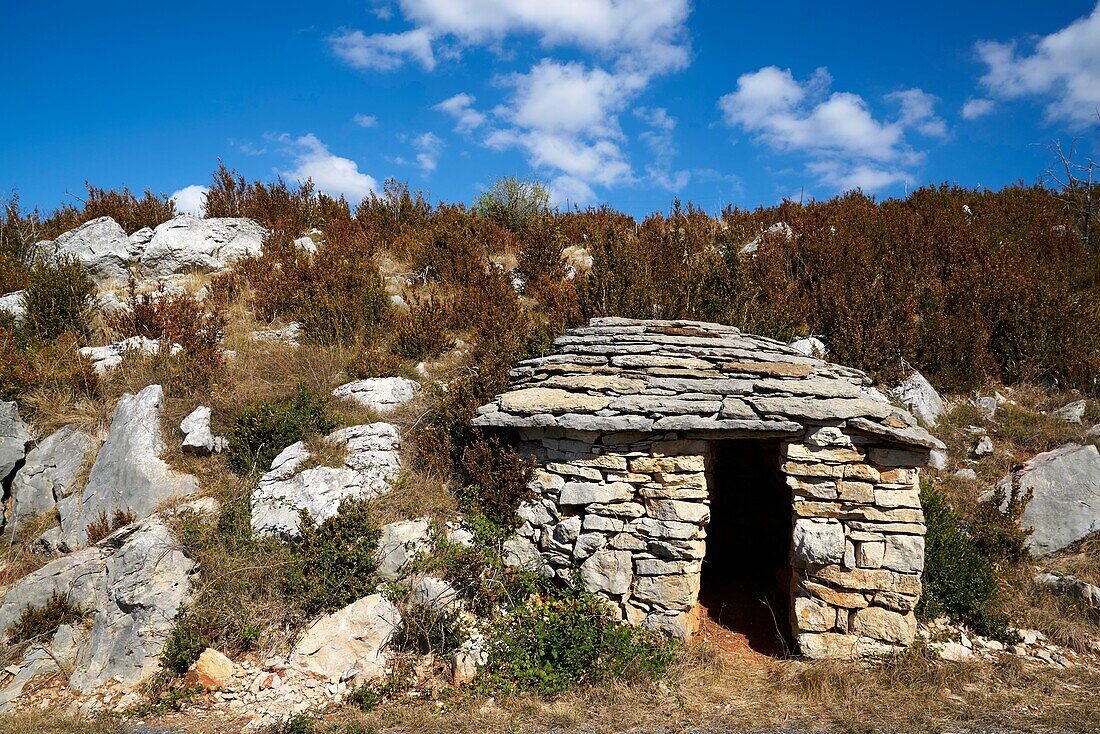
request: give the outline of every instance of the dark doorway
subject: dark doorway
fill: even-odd
[[[702,567],[700,597],[703,632],[723,648],[746,648],[767,655],[782,655],[792,649],[789,594],[791,574],[789,560],[792,526],[791,495],[780,469],[780,446],[778,440],[729,440],[715,443],[710,489],[711,517],[707,530],[706,552]]]

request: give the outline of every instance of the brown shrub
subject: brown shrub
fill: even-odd
[[[408,311],[398,319],[394,333],[391,348],[396,355],[408,360],[419,361],[434,358],[453,347],[454,341],[447,333],[448,314],[438,298],[431,294],[413,300]]]
[[[105,510],[101,510],[99,517],[86,527],[88,545],[93,545],[117,530],[133,523],[138,519],[131,509],[122,510],[118,509],[110,517]]]

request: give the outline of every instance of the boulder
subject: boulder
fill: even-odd
[[[1074,424],[1082,424],[1086,408],[1086,401],[1082,399],[1072,402],[1053,411],[1052,415],[1057,418],[1066,422]]]
[[[991,438],[987,435],[982,435],[976,441],[972,449],[972,455],[978,458],[990,455],[994,452],[994,447]]]
[[[813,335],[793,341],[788,345],[794,350],[806,356],[813,357],[824,357],[827,353],[827,348],[824,342]]]
[[[338,467],[323,466],[301,469],[311,455],[302,442],[295,443],[283,450],[274,460],[269,471],[262,476],[251,498],[252,515],[251,526],[254,534],[292,537],[299,534],[299,511],[304,510],[317,522],[321,522],[337,513],[341,502],[346,498],[371,499],[388,493],[400,470],[400,440],[397,428],[389,423],[378,422],[340,429],[326,436],[325,441],[345,446],[346,452],[343,465]]]
[[[160,654],[175,622],[176,615],[190,594],[190,574],[196,565],[180,551],[167,526],[156,517],[114,532],[99,544],[58,559],[24,577],[8,590],[0,602],[0,630],[8,630],[27,607],[40,608],[56,593],[64,594],[71,604],[78,606],[88,614],[92,626],[86,639],[80,642],[69,681],[71,690],[86,692],[113,681],[135,687],[158,671]]]
[[[160,429],[160,416],[163,406],[163,391],[160,385],[150,385],[135,395],[125,394],[115,409],[107,438],[97,456],[82,494],[66,497],[57,503],[64,545],[71,549],[83,546],[87,538],[87,525],[98,520],[104,512],[109,519],[116,511],[132,513],[139,520],[151,516],[161,503],[198,494],[199,484],[194,476],[175,471],[160,457],[165,448]]]
[[[1027,543],[1033,554],[1040,556],[1051,554],[1100,529],[1100,453],[1094,445],[1080,445],[1071,443],[1052,451],[1037,455],[1022,467],[999,482],[997,488],[1004,491],[1006,503],[1015,484],[1022,493],[1030,491],[1032,495],[1023,512],[1021,520],[1022,527],[1033,529]],[[992,493],[986,493],[982,498],[991,499]]]
[[[11,314],[15,319],[16,323],[20,322],[25,314],[25,308],[23,304],[23,297],[24,291],[20,290],[0,296],[0,311],[5,311]]]
[[[294,648],[290,656],[290,663],[292,667],[307,674],[334,682],[356,678],[358,683],[378,678],[385,674],[389,659],[386,647],[401,619],[398,609],[381,594],[373,594],[357,601],[334,613],[321,618],[314,622]]]
[[[150,227],[144,227],[129,235],[128,240],[130,259],[136,261],[140,259],[149,241],[151,240],[154,233],[154,229]]]
[[[376,554],[378,566],[376,570],[377,575],[388,580],[398,580],[409,567],[418,553],[428,547],[430,540],[430,525],[428,517],[396,522],[382,526]]]
[[[79,488],[75,485],[81,477],[83,469],[94,457],[100,445],[98,440],[72,426],[65,426],[43,440],[27,454],[26,462],[16,475],[12,487],[12,519],[16,532],[21,524],[31,521],[44,513],[56,511],[56,503],[72,495]]]
[[[165,275],[196,270],[206,272],[221,269],[241,259],[262,254],[262,245],[267,232],[261,225],[248,218],[221,218],[201,219],[187,214],[158,225],[144,248],[140,260],[143,270],[152,275]]]
[[[231,681],[234,670],[234,664],[227,656],[212,648],[206,648],[192,666],[186,677],[188,683],[200,685],[208,689],[219,690],[223,688]]]
[[[14,402],[0,402],[0,483],[6,486],[9,478],[12,474],[23,462],[26,452],[26,448],[31,439],[31,432],[29,427],[21,420],[18,409],[18,405]]]
[[[890,393],[910,411],[914,416],[927,425],[935,426],[946,410],[943,400],[927,379],[917,371],[913,371],[911,375],[899,384],[890,389]]]
[[[421,387],[419,383],[403,377],[386,377],[357,380],[337,387],[332,393],[333,397],[349,399],[368,409],[381,413],[386,413],[412,400]]]
[[[54,241],[45,241],[35,244],[39,253],[53,260],[63,257],[70,257],[81,263],[88,271],[90,276],[99,283],[125,283],[129,274],[130,245],[126,233],[116,221],[109,217],[99,217],[83,224],[61,235]]]
[[[213,435],[210,424],[211,408],[204,406],[199,406],[180,422],[180,429],[184,436],[181,446],[181,451],[201,456],[221,452],[225,448],[227,441],[225,437]]]

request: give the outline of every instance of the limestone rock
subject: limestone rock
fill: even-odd
[[[376,572],[380,577],[389,580],[398,580],[409,567],[419,552],[427,548],[430,540],[430,518],[424,517],[419,519],[395,522],[383,526],[376,553],[378,564]]]
[[[304,510],[318,523],[336,514],[343,499],[371,499],[388,493],[400,470],[400,441],[396,426],[382,422],[342,428],[326,436],[325,441],[345,445],[346,455],[342,466],[300,469],[311,456],[302,441],[287,447],[275,458],[269,471],[262,476],[251,496],[251,526],[254,534],[292,537],[299,533],[299,511]]]
[[[221,436],[214,436],[210,426],[211,408],[204,406],[199,406],[180,422],[180,429],[184,436],[181,446],[182,452],[203,456],[223,451],[226,445],[226,438]]]
[[[63,543],[69,548],[80,548],[86,541],[88,524],[98,521],[102,513],[111,518],[116,511],[130,512],[139,520],[152,515],[161,503],[197,494],[199,487],[196,477],[172,470],[161,457],[164,445],[160,430],[160,416],[163,406],[163,391],[160,385],[150,385],[135,395],[125,394],[115,409],[107,438],[97,456],[82,494],[66,497],[57,503],[61,525]]]
[[[460,601],[459,593],[451,584],[444,580],[433,576],[424,576],[412,584],[409,597],[410,601],[417,604],[423,604],[438,610],[444,610],[456,606]]]
[[[838,520],[818,521],[800,517],[795,523],[793,541],[795,557],[806,564],[817,565],[837,564],[843,561],[845,548],[843,527]]]
[[[27,454],[26,462],[16,475],[12,487],[12,519],[17,533],[19,526],[45,513],[55,511],[57,502],[66,498],[78,489],[76,485],[84,467],[92,460],[100,445],[96,439],[78,430],[73,426],[66,426],[44,439]]]
[[[404,377],[386,377],[357,380],[337,387],[332,393],[333,397],[350,399],[362,406],[378,413],[387,413],[412,400],[420,389],[420,384]]]
[[[140,259],[148,243],[152,238],[154,234],[154,229],[150,227],[143,227],[130,234],[127,239],[128,243],[128,253],[130,259],[136,261]]]
[[[125,283],[128,276],[129,242],[127,235],[120,225],[110,217],[100,217],[89,221],[61,235],[54,241],[38,242],[36,248],[41,254],[54,260],[64,257],[70,257],[81,263],[88,271],[91,277],[101,283]]]
[[[1022,527],[1034,529],[1026,542],[1034,554],[1041,556],[1055,552],[1085,536],[1100,529],[1100,453],[1094,445],[1080,445],[1071,443],[1052,451],[1037,455],[1019,470],[1001,480],[996,486],[1008,495],[1016,481],[1021,492],[1032,491],[1032,498],[1025,507],[1021,520]]]
[[[144,248],[140,260],[143,270],[152,275],[165,275],[196,270],[206,272],[221,269],[241,259],[261,255],[266,230],[255,221],[245,218],[220,218],[202,219],[188,215],[183,215],[158,225]]]
[[[84,692],[115,681],[134,686],[147,679],[159,669],[159,657],[181,607],[190,593],[189,575],[196,565],[180,551],[167,526],[155,517],[115,532],[99,544],[60,558],[24,577],[8,590],[0,603],[0,630],[8,630],[27,607],[42,607],[54,593],[60,593],[89,613],[92,627],[86,641],[80,644],[69,686],[72,690]]]
[[[500,409],[506,412],[524,414],[591,412],[605,408],[612,402],[612,398],[590,396],[560,389],[532,387],[505,393],[500,399]]]
[[[261,330],[251,332],[250,338],[254,342],[264,342],[284,344],[289,346],[296,347],[300,345],[300,340],[302,329],[300,323],[296,321],[292,321],[280,329]]]
[[[219,690],[225,687],[232,678],[234,667],[232,660],[213,648],[206,648],[192,666],[187,675],[187,680],[211,690]]]
[[[11,314],[15,319],[16,323],[20,322],[25,314],[25,309],[23,303],[23,297],[24,291],[21,290],[5,294],[0,297],[0,311],[5,311]]]
[[[604,550],[598,550],[581,565],[580,574],[588,591],[601,592],[614,595],[623,594],[629,590],[633,576],[633,561],[632,554],[628,551]]]
[[[794,236],[793,229],[785,222],[775,222],[759,235],[741,247],[740,252],[741,255],[753,255],[767,239],[774,239],[780,237],[784,238],[787,242],[791,242]]]
[[[1086,408],[1086,400],[1077,400],[1053,411],[1052,415],[1057,418],[1066,422],[1074,424],[1082,424]]]
[[[29,427],[21,420],[17,404],[13,402],[0,402],[0,483],[5,483],[8,478],[24,459],[26,452],[26,448],[32,437]]]
[[[982,435],[977,440],[972,449],[972,453],[975,457],[979,458],[990,455],[994,452],[994,447],[991,438],[987,435]]]
[[[59,626],[50,640],[33,645],[25,654],[20,665],[4,669],[15,674],[0,692],[0,712],[5,711],[11,701],[19,697],[24,687],[36,677],[42,675],[60,674],[65,675],[75,666],[77,656],[81,647],[87,639],[86,631],[82,628],[64,624]]]
[[[78,353],[92,361],[95,372],[100,376],[104,376],[119,365],[128,354],[139,354],[154,355],[159,352],[161,345],[159,341],[139,336],[133,336],[121,341],[101,346],[79,348]],[[173,345],[170,353],[175,354],[182,348],[178,345]]]
[[[338,611],[315,621],[295,646],[290,656],[290,666],[300,671],[333,682],[356,678],[359,683],[375,679],[385,674],[389,658],[386,647],[401,619],[398,609],[380,594],[374,594],[358,600]]]
[[[946,409],[942,399],[938,393],[921,373],[914,371],[909,377],[889,390],[914,416],[924,423],[930,426],[935,426],[943,415]]]
[[[822,340],[814,336],[811,336],[793,341],[788,346],[801,354],[811,357],[824,357],[828,352],[826,345]]]
[[[879,607],[869,607],[855,611],[850,617],[850,629],[852,633],[891,643],[907,646],[912,643],[915,636],[915,619],[911,613],[905,615]]]

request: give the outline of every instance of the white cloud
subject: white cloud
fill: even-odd
[[[970,98],[961,106],[960,113],[963,118],[969,120],[974,120],[992,113],[995,107],[995,103],[992,100],[983,98]]]
[[[199,217],[204,216],[206,204],[206,196],[209,191],[208,187],[196,184],[187,186],[178,190],[171,195],[170,199],[174,202],[176,211],[183,214],[189,214]]]
[[[898,104],[901,114],[894,120],[877,119],[867,102],[859,95],[846,92],[828,92],[832,80],[825,69],[818,69],[805,83],[796,81],[790,71],[771,66],[742,75],[738,80],[736,90],[722,97],[718,103],[727,124],[752,134],[758,143],[779,151],[802,154],[807,157],[807,170],[824,184],[840,189],[858,187],[873,190],[911,180],[909,169],[924,158],[905,141],[907,131],[914,131],[926,136],[941,137],[947,134],[946,123],[934,113],[936,98],[918,89],[909,89],[888,95],[887,99]]]
[[[467,133],[480,126],[486,121],[486,115],[472,107],[477,98],[467,93],[459,93],[435,105],[432,109],[446,113],[455,119],[455,131]]]
[[[634,110],[635,115],[647,123],[651,129],[640,134],[638,138],[649,147],[654,155],[654,162],[646,167],[646,172],[649,178],[660,187],[673,192],[679,191],[690,182],[691,174],[686,170],[672,171],[672,160],[678,151],[672,137],[677,122],[668,113],[665,108],[654,108],[640,107]]]
[[[377,126],[378,122],[377,117],[374,115],[360,113],[353,116],[353,121],[359,126],[365,128],[372,128]]]
[[[438,157],[443,145],[443,141],[433,133],[427,132],[413,139],[413,145],[418,151],[416,158],[417,163],[425,175],[432,173],[437,168]]]
[[[407,57],[418,61],[425,70],[430,71],[434,69],[436,62],[432,48],[431,37],[424,29],[414,29],[402,33],[365,35],[361,30],[346,30],[328,39],[334,53],[353,68],[389,71],[401,67]]]
[[[1100,105],[1100,2],[1090,14],[1049,35],[1039,38],[1031,52],[1020,52],[1016,42],[981,41],[975,45],[978,57],[988,67],[980,82],[992,97],[1004,99],[1032,97],[1046,100],[1046,115],[1050,121],[1064,121],[1076,126],[1095,123]]]
[[[297,138],[286,135],[279,136],[278,140],[287,145],[288,152],[292,155],[294,168],[280,172],[286,177],[296,181],[312,180],[317,189],[331,196],[345,196],[350,202],[357,202],[378,189],[377,181],[372,177],[359,171],[355,161],[331,153],[326,145],[310,132]]]
[[[687,66],[689,55],[685,25],[690,9],[690,0],[559,0],[553,3],[542,0],[400,0],[399,5],[405,18],[414,25],[414,30],[399,34],[378,34],[367,36],[358,31],[348,31],[332,41],[347,39],[356,50],[354,54],[337,53],[355,67],[385,70],[396,68],[408,57],[416,58],[430,70],[424,59],[432,56],[432,42],[447,38],[466,46],[495,44],[512,35],[534,35],[545,48],[569,45],[617,59],[632,69],[660,73]],[[410,33],[421,34],[415,40],[402,38]],[[366,59],[381,63],[362,63]]]
[[[548,189],[552,206],[559,207],[567,207],[573,205],[582,205],[592,203],[597,200],[596,194],[588,184],[581,180],[571,176],[564,175],[556,177],[548,183]]]

